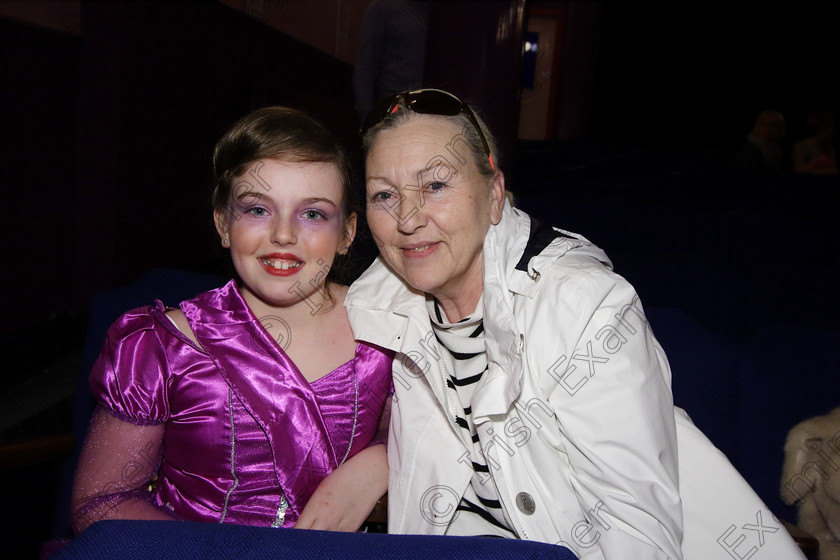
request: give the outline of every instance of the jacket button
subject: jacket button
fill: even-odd
[[[528,516],[532,515],[535,511],[535,502],[532,496],[525,492],[521,492],[516,495],[515,502],[520,512]]]

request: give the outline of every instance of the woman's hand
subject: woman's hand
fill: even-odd
[[[388,466],[385,446],[380,444],[372,446],[361,451],[331,473],[319,484],[300,516],[294,528],[352,532],[357,531],[367,518],[379,499],[386,493],[388,484]]]

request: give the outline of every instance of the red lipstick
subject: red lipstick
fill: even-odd
[[[262,255],[257,258],[267,272],[272,275],[285,277],[293,275],[302,270],[304,262],[293,254],[285,253],[273,253],[266,255]]]

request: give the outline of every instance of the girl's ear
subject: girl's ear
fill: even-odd
[[[344,233],[340,239],[337,253],[341,255],[346,255],[355,237],[357,225],[357,215],[354,211],[345,221],[344,228]]]
[[[214,221],[217,232],[221,237],[223,247],[229,247],[230,243],[229,238],[229,230],[226,213],[225,209],[216,209],[214,212]]]

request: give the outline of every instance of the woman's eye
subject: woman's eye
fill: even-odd
[[[387,191],[383,191],[377,193],[373,195],[372,200],[375,202],[384,202],[390,200],[393,196],[392,192]]]

